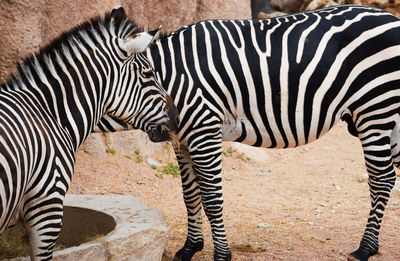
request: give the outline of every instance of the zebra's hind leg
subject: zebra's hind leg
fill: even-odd
[[[63,196],[57,195],[59,196],[47,196],[43,198],[35,199],[30,198],[30,201],[25,204],[24,211],[24,218],[25,226],[28,232],[29,238],[31,260],[39,260],[43,261],[52,259],[53,251],[56,242],[60,233],[62,224],[63,208]],[[57,192],[52,194],[58,194]]]
[[[182,145],[178,148],[175,148],[175,153],[177,156],[181,174],[184,201],[187,209],[188,223],[187,239],[184,245],[176,254],[173,260],[176,261],[189,261],[195,253],[202,250],[204,245],[204,242],[202,230],[202,222],[201,211],[202,213],[201,195],[196,175],[194,173],[193,166],[188,149]]]
[[[391,191],[394,185],[396,177],[393,165],[391,143],[393,135],[395,135],[395,122],[390,122],[385,124],[373,125],[367,127],[362,130],[358,130],[360,139],[363,147],[365,161],[369,177],[369,183],[371,199],[371,207],[365,231],[358,249],[349,255],[348,260],[367,260],[378,252],[378,242],[379,232],[385,208],[389,199]]]

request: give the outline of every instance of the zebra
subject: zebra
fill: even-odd
[[[231,256],[223,221],[223,208],[221,162],[221,141],[235,141],[258,147],[275,148],[292,148],[312,142],[326,133],[340,120],[347,122],[349,132],[360,139],[369,176],[371,207],[366,227],[358,249],[348,255],[348,260],[367,260],[378,252],[378,237],[384,211],[396,179],[393,165],[400,167],[400,21],[395,16],[380,9],[354,5],[344,5],[262,20],[207,20],[185,26],[170,34],[162,36],[145,52],[156,71],[158,77],[177,107],[180,121],[176,134],[179,145],[175,149],[181,173],[183,193],[188,219],[187,238],[183,247],[175,254],[175,260],[190,260],[196,252],[202,250],[204,244],[201,215],[202,207],[210,222],[214,244],[214,260],[230,260]],[[112,118],[102,118],[101,127],[111,126]]]
[[[23,221],[29,236],[30,254],[32,260],[51,260],[54,247],[62,225],[63,209],[63,200],[71,182],[77,150],[98,123],[103,114],[112,115],[118,119],[146,132],[151,140],[156,142],[167,140],[177,127],[177,112],[172,100],[156,78],[154,70],[144,53],[158,33],[158,29],[150,32],[139,32],[140,28],[128,19],[123,9],[119,7],[101,17],[94,18],[64,33],[37,53],[26,58],[18,67],[17,73],[0,85],[0,234],[8,227],[14,225],[19,219]]]

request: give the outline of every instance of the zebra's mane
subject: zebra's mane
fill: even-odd
[[[63,49],[70,49],[71,44],[81,43],[87,46],[83,38],[83,35],[88,35],[94,43],[97,43],[94,33],[104,41],[104,30],[107,30],[111,35],[115,35],[119,37],[124,37],[143,31],[143,27],[139,27],[134,22],[127,18],[124,10],[121,8],[107,13],[103,16],[97,16],[74,27],[68,31],[62,33],[48,44],[40,49],[40,50],[27,56],[21,63],[17,61],[17,70],[16,74],[10,74],[10,76],[6,82],[0,84],[0,90],[6,88],[19,88],[28,83],[29,81],[27,74],[27,72],[35,72],[35,66],[36,68],[38,63],[42,68],[47,68],[49,60],[55,61],[55,60],[60,53],[63,53]],[[83,31],[86,34],[82,34]]]

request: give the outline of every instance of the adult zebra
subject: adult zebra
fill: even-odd
[[[400,20],[393,15],[378,9],[361,6],[339,6],[265,20],[217,20],[205,21],[183,27],[170,35],[161,38],[147,51],[147,55],[178,108],[180,121],[177,134],[181,149],[176,151],[181,171],[183,191],[188,217],[188,235],[184,246],[175,256],[175,260],[190,260],[195,253],[203,248],[201,210],[203,206],[211,225],[215,260],[231,260],[231,255],[226,238],[222,215],[221,141],[226,140],[271,148],[284,148],[300,146],[315,140],[325,133],[340,119],[347,121],[350,134],[359,137],[363,147],[368,174],[372,204],[366,228],[358,249],[349,255],[349,259],[365,260],[378,252],[378,236],[384,210],[396,178],[393,165],[400,166]]]
[[[163,130],[165,126],[173,131],[177,126],[176,109],[170,98],[154,76],[154,72],[146,56],[142,54],[158,31],[138,33],[138,27],[127,19],[123,8],[118,8],[101,18],[95,18],[63,34],[40,52],[28,58],[18,68],[18,74],[0,86],[0,234],[20,218],[24,221],[29,234],[31,260],[50,260],[61,228],[63,212],[63,201],[72,178],[76,151],[96,125],[104,114],[112,115],[148,133],[151,140],[156,141],[166,140],[170,136]]]

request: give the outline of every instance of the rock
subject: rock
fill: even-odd
[[[167,142],[155,143],[151,142],[148,137],[146,133],[140,130],[130,130],[128,131],[122,131],[110,133],[105,133],[105,146],[111,149],[115,149],[118,154],[126,154],[131,155],[136,152],[141,154],[142,156],[147,157],[153,154],[158,153],[165,149],[167,150],[171,148],[168,146]]]
[[[270,5],[271,0],[252,0],[251,3],[251,10],[252,18],[255,19],[259,18],[260,17],[260,13],[267,14],[269,14],[274,12],[276,11],[272,9]]]
[[[277,17],[285,15],[287,15],[286,13],[280,12],[276,11],[278,12],[267,13],[261,12],[259,12],[257,18],[260,19],[265,19]]]
[[[140,26],[148,25],[150,29],[155,28],[162,24],[164,31],[172,31],[184,25],[205,19],[251,19],[250,3],[246,0],[217,0],[183,0],[155,1],[139,0],[135,1],[125,0],[78,0],[74,1],[62,0],[57,1],[45,0],[30,1],[18,0],[12,1],[0,1],[0,30],[1,34],[0,41],[0,82],[5,81],[11,72],[15,72],[15,64],[29,54],[37,51],[61,33],[95,16],[102,16],[106,12],[111,11],[113,7],[120,5],[124,7],[128,16]]]
[[[65,261],[88,260],[104,261],[109,260],[133,260],[138,261],[161,260],[165,248],[169,237],[169,230],[163,214],[159,211],[148,207],[144,205],[138,200],[131,196],[109,195],[77,195],[67,194],[65,202],[65,206],[87,208],[105,213],[109,215],[115,220],[116,224],[115,228],[108,234],[98,240],[91,241],[81,245],[64,249],[59,251],[55,251],[53,257],[53,261]],[[29,257],[12,259],[9,261],[29,261]]]
[[[272,8],[282,12],[287,13],[289,14],[298,12],[305,9],[305,7],[312,1],[310,0],[271,0],[271,6]]]
[[[304,11],[312,10],[320,8],[328,7],[338,5],[338,3],[332,0],[313,0],[305,7]]]
[[[390,3],[391,2],[393,1],[390,0],[368,0],[368,5],[373,6],[380,8],[382,8],[382,9],[387,7]]]
[[[234,0],[230,1],[224,0],[186,0],[152,1],[142,0],[134,1],[122,0],[122,5],[127,8],[128,14],[134,19],[136,23],[143,25],[149,25],[150,28],[155,28],[162,24],[163,30],[172,31],[177,29],[184,25],[190,24],[201,20],[214,19],[251,19],[251,10],[249,1],[245,0]]]
[[[89,1],[79,0],[75,1],[61,0],[57,1],[43,0],[34,1],[15,0],[11,1],[0,1],[0,30],[1,34],[0,41],[0,50],[1,56],[0,65],[0,82],[6,80],[11,72],[15,72],[15,63],[21,60],[30,53],[35,52],[61,33],[75,26],[91,17],[101,15],[109,11],[116,5],[121,5],[121,0],[97,0]]]
[[[231,1],[223,0],[197,0],[197,15],[199,20],[210,19],[251,19],[251,14],[250,1],[246,0],[229,0]]]
[[[173,31],[184,25],[193,23],[198,17],[198,0],[181,0],[159,1],[137,0],[136,1],[122,0],[122,6],[127,9],[127,13],[138,25],[148,25],[150,29],[155,28],[162,24],[164,31]]]
[[[265,148],[263,148],[253,147],[245,144],[235,142],[231,144],[233,145],[232,146],[237,152],[242,153],[243,153],[252,160],[259,161],[265,161],[269,159],[269,157],[267,153]]]
[[[168,241],[169,233],[168,227],[165,221],[165,217],[160,211],[149,208],[141,203],[140,201],[129,196],[123,196],[107,195],[103,196],[67,195],[66,205],[85,207],[85,204],[90,204],[94,209],[105,212],[115,217],[117,224],[116,228],[105,238],[108,252],[111,256],[111,260],[135,260],[139,261],[156,260],[160,260],[163,252]]]
[[[303,11],[313,10],[318,8],[322,8],[326,7],[333,6],[340,4],[351,4],[364,5],[376,7],[381,8],[391,8],[390,0],[271,0],[271,7],[279,11],[286,13],[291,14]]]
[[[90,135],[89,135],[87,139],[81,147],[81,150],[95,158],[101,158],[106,156],[107,155],[105,147],[105,142],[104,135],[101,133],[94,133]]]

